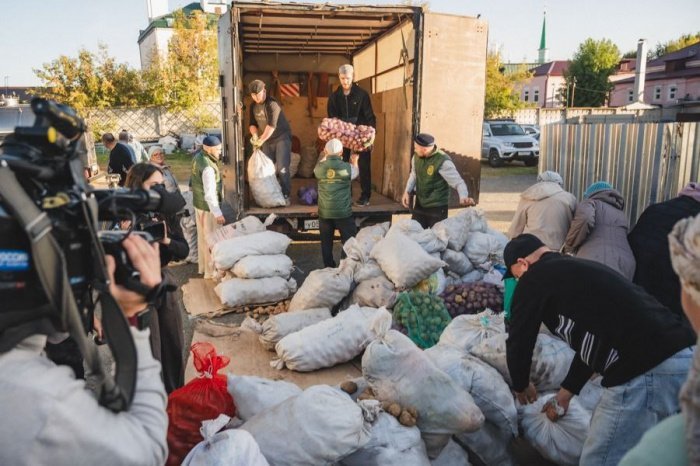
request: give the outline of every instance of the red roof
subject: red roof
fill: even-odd
[[[533,74],[533,76],[563,76],[571,61],[565,60],[556,60],[551,62],[545,63],[534,68],[530,70]]]

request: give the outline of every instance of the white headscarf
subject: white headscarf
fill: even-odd
[[[343,151],[343,145],[339,139],[334,138],[330,140],[326,143],[325,148],[326,155],[340,155]]]

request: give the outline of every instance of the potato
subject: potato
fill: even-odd
[[[417,421],[417,419],[410,414],[407,410],[403,410],[405,411],[402,411],[398,419],[400,424],[407,427],[412,427],[416,425]]]
[[[402,411],[402,409],[400,405],[396,403],[392,403],[388,408],[387,411],[388,413],[397,418],[401,415]]]
[[[358,387],[356,383],[352,381],[346,381],[342,383],[341,382],[340,389],[349,394],[354,394],[358,389]]]

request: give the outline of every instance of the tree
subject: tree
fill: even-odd
[[[613,87],[608,78],[615,72],[616,67],[620,60],[620,52],[617,46],[608,39],[596,40],[589,38],[580,45],[564,75],[569,90],[567,97],[567,106],[588,107],[603,106],[609,93]]]
[[[203,12],[195,11],[188,16],[181,11],[174,13],[173,36],[169,43],[167,57],[160,57],[154,52],[152,63],[144,75],[149,94],[156,105],[164,105],[173,109],[194,111],[205,102],[216,100],[219,94],[218,83],[218,71],[217,40],[215,30],[215,22]]]
[[[666,54],[671,53],[696,43],[700,41],[700,32],[693,34],[682,34],[679,38],[662,43],[657,43],[656,47],[651,53],[651,58],[654,59],[658,58]]]
[[[487,55],[486,70],[485,118],[491,118],[504,115],[512,115],[514,111],[527,106],[527,104],[520,99],[520,88],[523,83],[533,75],[524,67],[514,73],[503,74],[500,53],[496,51],[490,51]]]
[[[42,85],[34,94],[53,99],[71,106],[80,111],[86,108],[101,108],[119,106],[132,106],[141,104],[149,99],[144,92],[144,88],[139,72],[132,69],[125,63],[117,63],[115,59],[109,55],[107,46],[100,43],[97,54],[84,49],[79,50],[77,58],[62,55],[50,63],[44,64],[41,69],[34,69],[35,74],[42,81]]]

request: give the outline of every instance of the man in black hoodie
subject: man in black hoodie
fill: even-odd
[[[695,335],[685,320],[665,307],[642,289],[608,267],[593,261],[565,256],[551,251],[535,235],[523,234],[510,241],[503,252],[507,276],[519,279],[513,296],[511,318],[507,348],[507,363],[518,400],[524,405],[537,399],[536,390],[529,380],[532,355],[541,324],[570,345],[576,354],[558,393],[545,408],[549,419],[555,420],[567,411],[570,401],[594,374],[602,375],[603,395],[593,414],[590,432],[582,451],[580,465],[616,465],[628,449],[637,443],[646,430],[679,410],[678,393],[686,377],[691,361]]]
[[[349,122],[356,125],[364,125],[376,128],[376,118],[372,108],[370,96],[366,91],[353,82],[354,70],[351,65],[347,64],[339,67],[339,77],[341,86],[329,96],[327,107],[328,118],[337,118],[345,122]],[[371,148],[359,153],[358,161],[361,190],[361,194],[356,206],[368,206],[371,193]],[[344,162],[350,162],[351,149],[345,148],[343,154]]]

